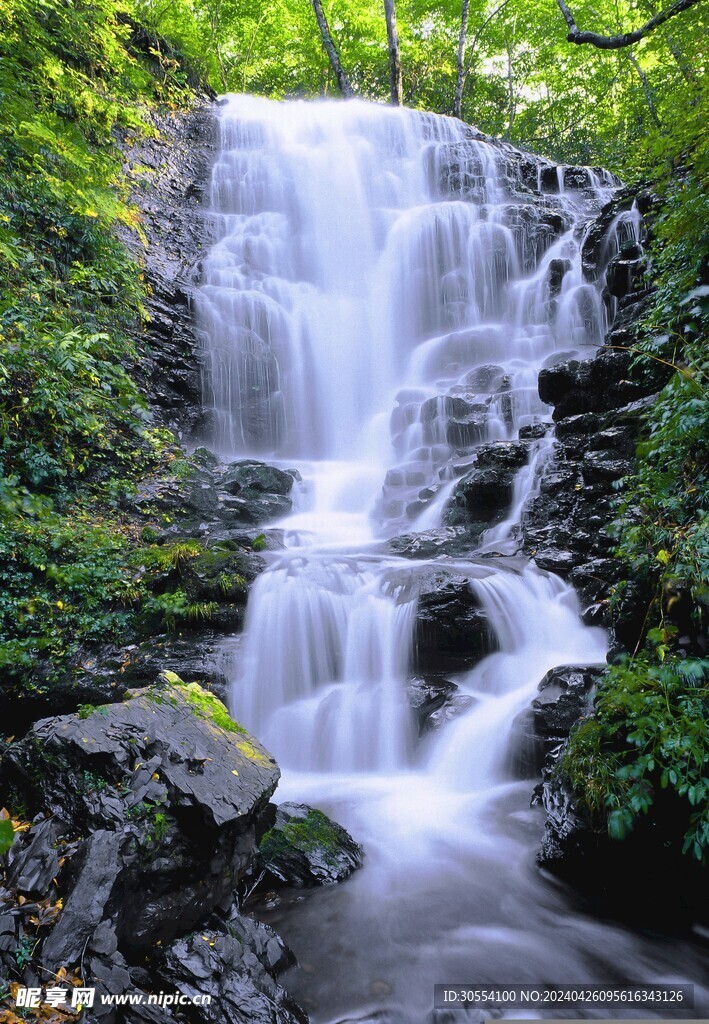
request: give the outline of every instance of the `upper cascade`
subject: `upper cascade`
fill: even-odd
[[[213,446],[226,455],[259,454],[275,458],[354,461],[367,465],[372,502],[387,534],[403,530],[451,476],[450,465],[484,442],[517,438],[519,428],[539,420],[546,412],[536,393],[539,368],[600,344],[614,312],[602,272],[585,276],[580,255],[585,229],[620,183],[601,169],[559,166],[491,139],[453,118],[357,101],[277,102],[240,94],[225,99],[221,112],[221,151],[212,173],[211,210],[217,240],[206,257],[195,307],[205,349],[204,389]],[[606,237],[603,266],[636,231],[639,217],[633,209],[622,215]]]

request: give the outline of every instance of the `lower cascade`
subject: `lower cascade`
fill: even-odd
[[[365,867],[343,886],[326,888],[267,917],[286,937],[302,965],[290,975],[290,989],[318,1024],[372,1020],[402,1024],[431,1021],[433,984],[670,980],[678,950],[575,911],[569,895],[538,875],[532,857],[541,829],[539,811],[530,808],[530,775],[518,722],[546,672],[559,665],[603,665],[607,645],[603,630],[582,625],[573,588],[520,553],[519,523],[553,443],[536,386],[538,371],[563,359],[591,357],[616,313],[605,286],[605,265],[637,231],[639,216],[633,208],[618,216],[606,233],[596,269],[590,273],[581,260],[586,229],[619,183],[600,169],[560,167],[489,139],[455,119],[357,102],[282,103],[235,95],[221,105],[221,150],[213,170],[210,217],[216,238],[205,259],[195,310],[204,348],[204,392],[211,446],[227,458],[256,457],[299,472],[292,511],[269,534],[268,568],[251,591],[243,640],[233,656],[232,712],[268,747],[284,770],[279,799],[306,802],[333,814],[365,848]],[[429,557],[404,557],[398,544],[411,535],[444,535],[457,484],[492,445],[512,447],[517,460],[507,508],[469,544]],[[423,594],[451,576],[461,580],[491,639],[478,658],[452,669],[439,656],[420,623]],[[421,661],[457,684],[457,701],[439,727],[419,733],[408,691]]]

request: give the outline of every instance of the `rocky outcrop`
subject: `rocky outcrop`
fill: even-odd
[[[613,556],[616,541],[609,529],[617,514],[617,500],[623,490],[625,478],[633,473],[635,448],[647,401],[642,398],[629,404],[599,412],[585,412],[560,419],[556,426],[556,439],[551,457],[544,466],[538,494],[532,498],[524,510],[521,523],[524,546],[540,568],[550,570],[568,578],[580,594],[584,621],[613,629],[619,643],[630,645],[644,615],[644,609],[619,606],[612,618],[609,600],[614,586],[623,575],[623,567]]]
[[[363,864],[363,849],[342,826],[331,820],[322,812],[304,804],[284,803],[277,807],[273,824],[263,837],[259,847],[259,867],[265,874],[265,885],[285,885],[300,888],[342,881]]]
[[[162,477],[152,478],[141,484],[136,495],[130,499],[130,507],[140,513],[148,523],[154,524],[157,540],[207,537],[213,541],[252,541],[262,533],[257,527],[290,512],[292,507],[291,493],[295,482],[301,479],[297,469],[285,471],[258,461],[242,460],[232,463],[223,463],[207,448],[199,448],[179,462],[178,471]]]
[[[274,977],[290,961],[284,946],[270,930],[239,917],[237,889],[253,863],[279,773],[276,763],[211,694],[168,673],[157,686],[128,693],[126,701],[36,723],[24,739],[8,745],[1,764],[2,802],[24,806],[34,825],[16,841],[9,855],[2,896],[0,959],[5,976],[36,985],[38,969],[55,977],[60,969],[109,994],[150,991],[168,984],[179,992],[212,994],[222,1020],[275,1022],[273,1005],[280,1007],[278,1021],[305,1021],[305,1016],[289,1002]],[[21,963],[13,954],[23,941],[33,952]],[[173,1021],[173,1012],[164,1007],[158,1020]],[[152,1020],[136,1011],[133,1020]]]

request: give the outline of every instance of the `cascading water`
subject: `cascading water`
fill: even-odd
[[[310,974],[293,976],[292,986],[319,1023],[357,1019],[406,1024],[429,1020],[432,984],[449,981],[585,981],[664,976],[672,962],[656,944],[575,914],[563,894],[538,878],[531,865],[541,823],[529,806],[529,788],[508,771],[514,717],[528,705],[545,671],[558,665],[604,662],[603,632],[582,626],[572,589],[521,558],[411,561],[393,556],[387,538],[436,526],[458,476],[475,463],[480,444],[509,441],[546,415],[535,388],[539,368],[598,345],[613,313],[599,280],[585,280],[580,252],[585,226],[618,184],[600,171],[560,168],[484,138],[454,119],[356,102],[279,104],[251,97],[230,97],[221,108],[222,147],[213,175],[212,208],[218,239],[206,257],[195,311],[204,336],[206,408],[211,412],[213,446],[226,457],[257,455],[298,467],[305,481],[299,509],[279,524],[286,542],[254,587],[234,673],[233,712],[269,746],[284,770],[280,798],[305,800],[332,813],[366,846],[366,866],[350,881],[295,905],[278,924]],[[470,710],[419,741],[407,701],[420,579],[445,565],[464,575],[498,639],[499,650],[457,678]],[[514,528],[550,443],[541,439],[518,474],[509,518],[483,535],[482,548],[511,554],[516,548]],[[629,210],[606,238],[608,259],[637,228],[637,215]]]

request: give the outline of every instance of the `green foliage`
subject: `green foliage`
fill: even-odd
[[[135,541],[122,507],[138,474],[151,470],[176,443],[166,430],[152,428],[140,386],[135,343],[144,315],[145,289],[139,265],[117,236],[116,227],[141,233],[138,213],[128,205],[117,138],[154,131],[146,115],[150,104],[190,99],[184,83],[195,74],[182,68],[182,50],[140,28],[133,3],[108,0],[68,5],[61,0],[0,0],[0,95],[3,103],[0,118],[0,413],[0,666],[13,681],[29,688],[48,685],[65,675],[87,643],[123,640],[135,631],[136,611],[145,598],[151,577],[160,575],[157,563],[140,576],[131,564]],[[210,607],[175,598],[160,620],[194,619],[211,613]],[[177,546],[166,551],[172,563],[164,571],[177,571],[190,550]]]
[[[683,829],[683,852],[705,862],[709,848],[709,738],[706,724],[709,717],[709,660],[672,658],[659,665],[649,653],[613,666],[600,686],[595,705],[595,716],[583,721],[573,733],[562,769],[577,791],[583,793],[586,807],[596,820],[606,821],[612,839],[625,839],[639,820],[653,810],[662,794],[664,807],[657,824],[666,831],[678,825]],[[672,796],[670,816],[667,796]]]
[[[82,642],[116,639],[124,634],[129,625],[131,605],[140,595],[128,566],[128,542],[115,521],[96,521],[93,502],[74,508],[71,514],[45,509],[35,515],[5,516],[4,530],[0,535],[0,635],[4,638],[0,650],[0,666],[10,675],[27,677],[28,686],[40,659],[54,666],[49,674],[61,675]]]
[[[38,940],[30,936],[24,936],[20,941],[14,952],[14,958],[18,968],[22,970],[31,962]]]

